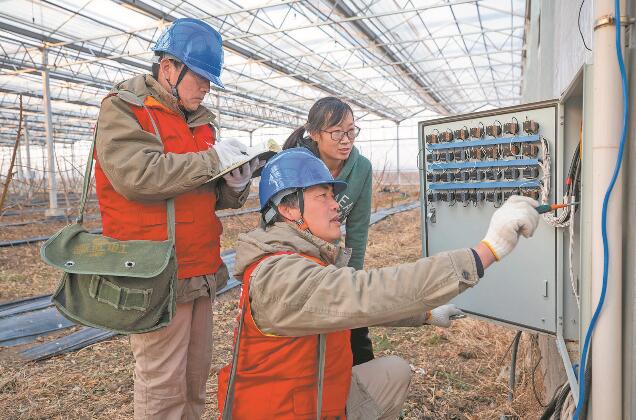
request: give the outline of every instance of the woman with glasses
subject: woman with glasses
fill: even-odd
[[[354,124],[353,111],[348,104],[335,97],[328,97],[318,100],[309,111],[307,123],[294,131],[285,142],[283,148],[305,147],[322,160],[336,180],[347,182],[347,188],[336,196],[340,209],[340,220],[346,227],[345,246],[352,249],[352,254],[348,265],[360,271],[363,267],[368,235],[369,222],[371,210],[372,178],[372,167],[370,161],[359,153],[358,149],[354,146],[354,141],[361,129]],[[371,340],[368,335],[368,327],[351,330],[351,341],[354,366],[374,359]]]

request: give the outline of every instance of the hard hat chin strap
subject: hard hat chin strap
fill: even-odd
[[[288,195],[293,194],[292,190],[288,189],[279,192],[273,197],[262,215],[263,221],[267,224],[271,222],[277,214],[280,215],[280,213],[277,208],[283,198]],[[304,192],[302,188],[297,188],[296,191],[297,199],[300,212],[300,218],[292,221],[300,230],[311,232],[308,225],[304,219]]]
[[[304,194],[303,189],[298,189],[297,192],[297,196],[299,205],[300,213],[301,218],[295,221],[294,221],[298,228],[301,230],[311,233],[311,232],[308,225],[304,219]]]
[[[171,93],[178,101],[180,98],[177,88],[181,81],[182,81],[188,70],[187,66],[184,63],[182,69],[180,72],[176,82],[175,85],[172,85],[169,80],[168,82],[171,87]]]
[[[303,231],[307,231],[307,232],[311,233],[311,231],[309,228],[308,224],[302,218],[300,219],[295,221],[297,228]]]

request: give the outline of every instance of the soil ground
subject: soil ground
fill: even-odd
[[[504,413],[512,418],[537,419],[541,411],[533,386],[533,368],[536,352],[532,336],[522,335],[517,368],[517,385],[512,403],[508,401],[508,366],[510,362],[509,350],[515,331],[474,319],[457,320],[448,330],[429,326],[419,328],[371,328],[376,356],[395,354],[407,359],[412,366],[413,376],[403,414],[405,419],[499,419]],[[0,349],[0,417],[9,419],[96,418],[113,420],[132,418],[133,372],[134,363],[127,338],[119,337],[39,363],[25,362],[16,355],[22,347]],[[0,302],[52,292],[60,275],[42,262],[39,257],[39,244],[0,249]],[[415,209],[386,219],[371,228],[366,259],[367,268],[381,267],[416,260],[421,254],[419,210]],[[230,360],[238,288],[216,299],[214,314],[214,346],[213,363],[208,385],[206,419],[217,419],[216,392],[217,371]],[[232,248],[238,235],[255,227],[258,222],[257,213],[224,218],[223,250]],[[0,241],[52,234],[63,224],[33,223],[18,227],[0,228]],[[374,208],[388,207],[417,199],[417,186],[374,192]],[[99,220],[91,220],[90,227],[100,226]],[[3,216],[0,223],[14,222]],[[55,336],[47,336],[39,341],[48,341]],[[246,207],[256,206],[252,200]]]

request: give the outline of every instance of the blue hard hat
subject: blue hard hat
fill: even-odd
[[[190,18],[182,18],[176,20],[162,33],[152,49],[155,53],[160,52],[170,54],[179,60],[193,72],[211,82],[218,87],[224,89],[224,86],[220,79],[224,58],[224,54],[222,46],[222,39],[220,33],[201,20]]]
[[[346,189],[347,183],[343,181],[335,181],[325,164],[311,152],[302,146],[282,151],[269,160],[262,170],[259,185],[259,198],[261,211],[265,210],[270,200],[277,194],[282,191],[308,188],[316,185],[329,184],[333,186],[334,196]]]

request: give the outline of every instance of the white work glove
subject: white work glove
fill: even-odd
[[[460,315],[464,315],[464,313],[453,304],[448,304],[437,307],[430,312],[430,318],[426,322],[427,324],[437,326],[437,327],[448,328],[451,324],[453,320],[452,317]]]
[[[509,198],[493,215],[486,235],[482,242],[488,246],[497,260],[501,259],[512,251],[517,244],[520,234],[527,238],[531,237],[534,233],[538,225],[540,216],[536,209],[539,204],[537,201],[529,197],[519,196],[514,195]]]
[[[226,139],[215,144],[213,147],[216,152],[220,162],[220,169],[228,168],[237,162],[245,159],[248,153],[247,147],[239,141],[234,139]]]
[[[239,167],[224,175],[223,177],[230,188],[237,192],[242,192],[250,182],[253,172],[258,168],[261,163],[259,159],[255,158]]]

